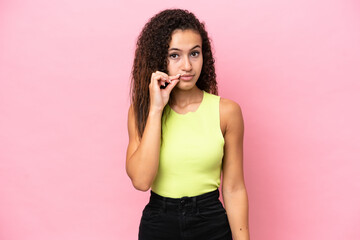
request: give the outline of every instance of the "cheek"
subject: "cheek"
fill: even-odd
[[[197,62],[197,67],[198,69],[202,69],[203,64],[203,60],[201,58],[201,60]]]
[[[167,68],[169,75],[175,75],[175,71],[176,73],[178,68],[177,65],[175,63],[170,61],[167,66]]]
[[[175,69],[179,68],[181,64],[179,62],[181,61],[169,61],[168,66],[167,64],[168,69]]]
[[[173,68],[173,63],[170,61],[168,61],[167,68],[169,69]]]

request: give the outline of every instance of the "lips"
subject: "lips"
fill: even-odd
[[[191,80],[194,76],[195,75],[181,75],[180,79],[186,81],[187,81]]]

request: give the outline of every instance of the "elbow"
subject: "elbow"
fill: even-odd
[[[227,186],[223,185],[222,189],[223,195],[230,195],[240,193],[247,193],[247,192],[246,188],[244,184],[239,184],[241,185],[235,185]]]
[[[151,186],[150,184],[146,183],[133,180],[132,179],[132,183],[135,189],[141,191],[145,192],[149,190]]]
[[[128,175],[131,180],[132,184],[136,190],[142,191],[144,192],[148,191],[151,187],[153,180],[153,178],[150,178],[150,176],[139,173],[131,172],[126,169]]]

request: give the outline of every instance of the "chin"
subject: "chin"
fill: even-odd
[[[196,82],[194,83],[190,82],[184,83],[180,82],[174,87],[182,90],[190,90],[194,88],[195,86],[196,88]]]

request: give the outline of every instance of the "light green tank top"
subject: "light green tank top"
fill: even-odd
[[[162,140],[160,149],[159,168],[155,179],[151,187],[152,191],[164,197],[179,198],[186,196],[194,196],[215,190],[220,186],[220,180],[222,164],[224,140],[220,126],[220,115],[219,110],[220,96],[214,95],[203,91],[203,98],[201,104],[195,112],[189,112],[185,114],[181,114],[177,113],[167,104],[164,109],[168,114],[167,118],[162,118]]]

